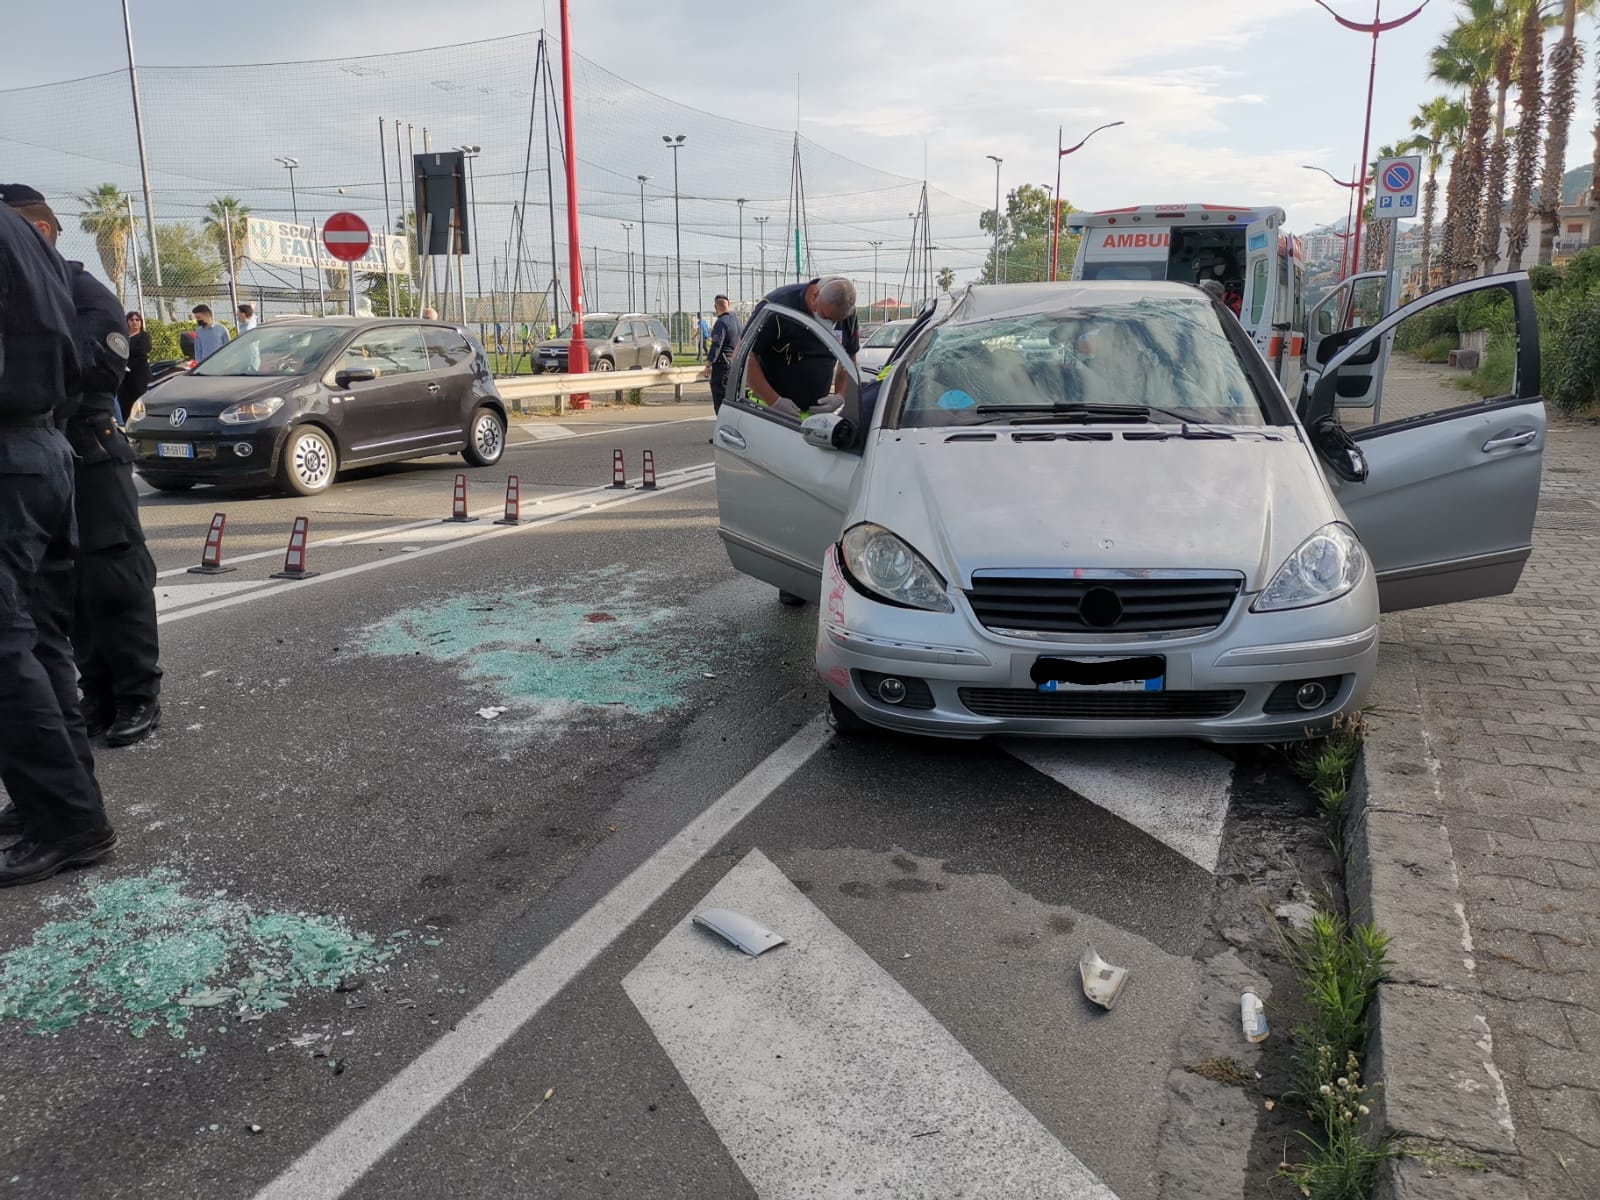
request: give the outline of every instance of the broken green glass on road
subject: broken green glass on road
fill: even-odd
[[[24,1021],[32,1034],[56,1034],[91,1016],[109,1020],[139,1038],[159,1024],[181,1039],[192,1016],[224,1011],[246,1019],[283,1008],[300,992],[332,989],[346,976],[377,970],[399,952],[397,937],[383,943],[333,917],[303,913],[261,912],[219,889],[202,896],[186,890],[178,871],[159,867],[149,873],[91,884],[78,897],[51,906],[61,917],[40,927],[30,943],[0,955],[0,1018]]]

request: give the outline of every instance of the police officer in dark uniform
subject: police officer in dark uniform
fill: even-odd
[[[154,590],[156,571],[142,532],[131,465],[137,456],[114,421],[117,391],[126,367],[129,346],[124,313],[116,297],[77,262],[67,261],[78,336],[86,349],[79,407],[64,428],[76,457],[75,503],[78,535],[73,641],[88,737],[105,736],[108,746],[129,746],[148,736],[159,723],[160,666]],[[0,200],[18,211],[53,244],[61,225],[41,194],[23,185],[0,184]]]
[[[72,452],[56,422],[70,416],[81,368],[68,274],[59,256],[26,220],[0,204],[0,776],[11,801],[0,813],[0,838],[17,840],[0,851],[0,887],[46,879],[66,867],[99,861],[118,840],[106,816],[79,707],[68,630],[71,608],[71,560],[74,533]]]

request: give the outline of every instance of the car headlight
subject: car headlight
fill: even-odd
[[[140,399],[135,401],[125,419],[125,423],[130,423],[138,421],[144,418],[147,414],[146,406],[143,400]]]
[[[878,598],[907,607],[942,612],[954,611],[943,578],[909,545],[887,529],[873,523],[861,523],[846,532],[841,543],[844,562],[855,582]]]
[[[285,401],[280,396],[236,403],[222,411],[218,416],[219,422],[235,425],[260,422],[267,419],[281,409]]]
[[[1354,531],[1346,524],[1335,522],[1322,527],[1306,539],[1289,557],[1252,606],[1252,611],[1261,612],[1300,608],[1331,601],[1349,592],[1360,580],[1366,568],[1365,554]]]

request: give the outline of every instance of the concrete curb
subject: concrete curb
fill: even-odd
[[[1384,1084],[1369,1094],[1378,1132],[1402,1140],[1410,1155],[1387,1162],[1373,1196],[1380,1200],[1528,1200],[1508,1099],[1493,1057],[1493,1040],[1473,959],[1472,939],[1443,811],[1441,771],[1424,724],[1421,695],[1408,646],[1384,642],[1365,749],[1353,773],[1347,830],[1347,890],[1353,921],[1372,921],[1391,936],[1393,969],[1379,989],[1367,1055],[1366,1079]]]

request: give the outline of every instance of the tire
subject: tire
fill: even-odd
[[[190,490],[196,486],[195,481],[177,480],[160,480],[142,477],[149,486],[161,492],[181,492]]]
[[[292,427],[285,442],[279,473],[280,484],[289,492],[302,496],[319,495],[330,487],[338,471],[338,453],[328,434],[312,424]]]
[[[835,734],[846,737],[858,737],[873,732],[875,727],[858,716],[835,696],[830,693],[828,699],[828,724]]]
[[[591,370],[602,373],[611,372],[616,368],[613,360],[605,357],[600,357],[591,365]]]
[[[662,353],[657,355],[654,361],[654,368],[657,370],[664,370],[669,369],[674,365],[672,355],[668,353]]]
[[[786,607],[795,608],[804,607],[807,602],[806,598],[779,588],[778,598],[781,604]]]
[[[501,460],[506,444],[506,427],[498,413],[488,406],[481,406],[474,410],[468,432],[467,445],[462,454],[467,463],[475,467],[490,467]]]

